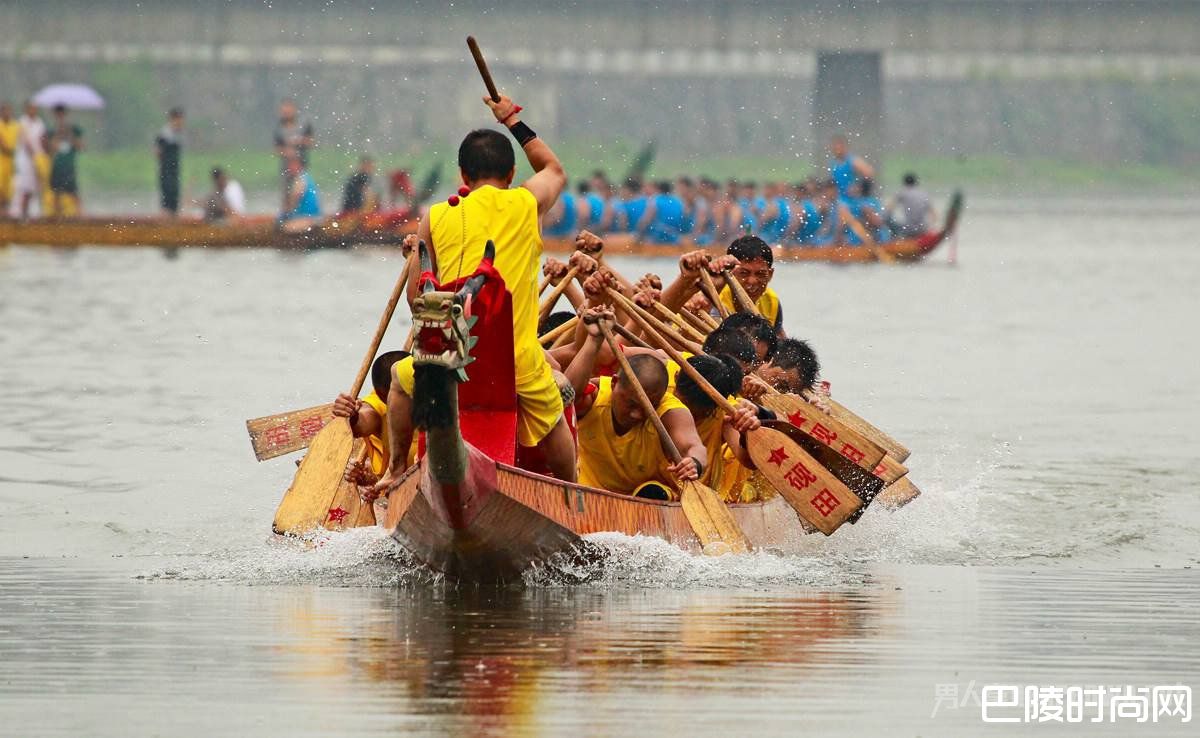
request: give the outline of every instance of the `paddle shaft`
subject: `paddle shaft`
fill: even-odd
[[[743,312],[761,316],[761,313],[740,282],[732,273],[730,269],[724,269],[723,274],[739,312]]]
[[[539,320],[543,320],[551,311],[558,300],[579,272],[579,267],[571,267],[563,278],[554,288],[542,303],[539,312]]]
[[[682,456],[637,377],[605,321],[601,321],[599,325],[605,339],[618,360],[622,372],[634,389],[641,405],[654,425],[659,436],[660,442],[674,465],[682,461]]]
[[[566,321],[562,324],[547,332],[539,338],[539,342],[543,345],[551,345],[560,337],[574,330],[578,322],[578,315]]]
[[[486,63],[479,46],[477,42],[473,36],[467,36],[467,43],[486,88],[493,102],[499,102],[501,98]]]
[[[369,348],[365,356],[349,393],[351,397],[357,397],[374,360],[380,344],[387,329],[394,311],[406,288],[409,276],[409,271],[414,260],[414,255],[410,255],[393,290],[374,334]]]
[[[657,319],[620,292],[612,288],[608,288],[609,295],[620,304],[626,312],[636,319],[640,317],[639,324],[649,324],[655,326],[658,332],[669,337],[693,353],[699,354],[703,352],[703,346],[687,339]]]
[[[681,308],[678,315],[695,330],[696,334],[704,338],[712,330],[712,326],[695,314],[685,308]]]
[[[699,332],[693,325],[676,313],[672,311],[660,302],[654,302],[654,309],[666,320],[678,327],[681,336],[685,335],[693,340],[702,342],[706,336]]]
[[[723,303],[712,279],[711,275],[705,266],[701,271],[700,289],[717,310],[723,319],[729,317],[730,311]]]

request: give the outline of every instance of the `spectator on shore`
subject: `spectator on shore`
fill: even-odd
[[[10,211],[14,217],[27,218],[31,213],[31,204],[44,209],[43,192],[49,172],[49,164],[44,145],[46,134],[46,127],[38,113],[38,107],[31,100],[26,102],[24,112],[19,121],[19,135],[14,159],[13,200]]]
[[[49,215],[58,216],[75,216],[81,214],[81,206],[77,178],[77,154],[83,150],[83,132],[81,127],[70,121],[66,105],[59,104],[53,107],[54,128],[47,133],[48,149],[52,155],[49,183],[52,196]]]
[[[155,138],[155,152],[158,163],[158,177],[160,193],[160,203],[164,214],[175,218],[179,212],[180,194],[181,157],[183,143],[184,110],[176,106],[169,111],[167,122]]]
[[[244,214],[246,205],[244,192],[242,186],[235,180],[230,179],[221,167],[214,167],[211,173],[214,190],[208,197],[205,206],[205,220],[212,222],[237,219]]]
[[[292,183],[289,172],[289,160],[294,157],[298,159],[302,169],[307,170],[309,162],[309,151],[315,145],[314,130],[311,122],[299,120],[295,99],[289,98],[282,99],[279,109],[279,121],[274,132],[274,142],[280,162],[280,170],[283,187],[283,201],[286,207]]]

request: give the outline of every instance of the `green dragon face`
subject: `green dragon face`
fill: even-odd
[[[417,296],[413,306],[413,323],[417,332],[412,353],[414,366],[436,366],[449,371],[457,371],[460,381],[466,381],[465,367],[474,360],[470,355],[470,350],[478,340],[470,335],[470,329],[479,318],[467,315],[462,295],[450,292],[428,291]]]

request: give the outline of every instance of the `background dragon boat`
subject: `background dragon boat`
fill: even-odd
[[[359,245],[398,245],[409,233],[415,233],[417,221],[405,215],[385,218],[347,218],[329,221],[305,232],[291,233],[279,230],[274,220],[265,216],[232,223],[211,223],[196,219],[168,220],[150,217],[90,217],[67,219],[20,220],[0,219],[0,244],[63,246],[133,246],[211,248],[249,247],[291,249],[337,248]],[[963,204],[961,193],[954,193],[942,228],[917,237],[893,240],[872,248],[857,246],[775,246],[776,258],[781,261],[811,261],[837,263],[867,263],[887,258],[900,261],[918,261],[934,251],[956,228]],[[618,233],[605,237],[606,254],[648,257],[675,257],[698,246],[686,240],[673,244],[639,242]],[[544,250],[548,253],[569,253],[575,250],[574,239],[544,239]],[[704,247],[716,253],[723,248]]]

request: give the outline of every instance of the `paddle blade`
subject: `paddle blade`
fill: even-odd
[[[680,502],[686,517],[702,544],[704,553],[711,555],[720,555],[726,553],[744,553],[749,550],[750,544],[729,510],[720,499],[715,491],[708,487],[693,481],[682,484]]]
[[[907,474],[908,469],[890,456],[885,456],[873,473],[887,484],[893,483]]]
[[[830,535],[862,507],[863,502],[840,481],[816,461],[794,441],[781,432],[767,428],[761,428],[749,433],[747,449],[757,469],[788,502],[802,519],[826,535]]]
[[[302,461],[291,486],[284,496],[275,515],[273,527],[277,534],[298,534],[326,524],[339,515],[335,503],[353,447],[353,436],[347,418],[334,418],[311,442],[308,453]]]
[[[257,460],[262,461],[306,448],[312,440],[332,417],[332,403],[248,420],[246,425]]]
[[[798,428],[808,436],[822,444],[828,446],[866,471],[874,471],[886,454],[886,450],[835,418],[826,415],[819,409],[800,396],[789,394],[769,394],[762,397],[761,404]]]
[[[884,432],[872,425],[850,410],[832,398],[827,399],[833,417],[881,447],[898,462],[905,462],[911,453],[908,449]]]
[[[908,478],[904,477],[885,487],[877,497],[878,502],[891,510],[897,509],[907,504],[920,495],[921,491]]]

